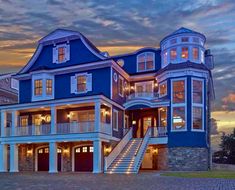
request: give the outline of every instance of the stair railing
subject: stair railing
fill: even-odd
[[[122,139],[114,148],[110,153],[107,157],[106,155],[104,162],[105,160],[104,167],[104,168],[106,172],[108,168],[121,152],[127,144],[131,139],[132,137],[132,133],[133,129],[131,127],[129,130]]]
[[[151,127],[149,127],[146,133],[145,134],[145,135],[137,152],[135,155],[135,161],[134,165],[135,167],[135,171],[138,172],[140,165],[141,162],[143,158],[145,152],[148,145],[148,142],[151,136]]]

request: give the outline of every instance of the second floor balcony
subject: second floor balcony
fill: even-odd
[[[139,99],[145,99],[150,100],[159,98],[159,94],[156,92],[135,92],[131,93],[127,98],[127,102],[128,100]]]

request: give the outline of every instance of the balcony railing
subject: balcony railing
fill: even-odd
[[[138,98],[150,99],[154,99],[159,97],[158,93],[154,92],[135,92],[131,94],[127,97],[127,100],[130,100]]]
[[[152,127],[151,130],[151,137],[163,137],[167,136],[167,127]]]
[[[89,121],[85,122],[65,123],[57,123],[55,127],[56,129],[56,134],[66,134],[83,133],[96,132],[95,129],[95,125],[94,121]],[[6,128],[5,132],[5,136],[7,137],[12,136],[24,136],[43,135],[47,135],[51,134],[51,125],[49,124],[47,125],[41,125],[37,126],[33,125],[27,126],[21,127],[23,126],[16,127],[15,130],[14,135],[12,135],[12,129],[10,128]],[[112,134],[112,129],[110,123],[105,123],[101,122],[100,125],[100,129],[98,132],[104,133],[110,135]]]

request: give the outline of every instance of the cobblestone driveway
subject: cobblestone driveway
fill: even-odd
[[[108,189],[113,190],[136,190],[140,189],[149,190],[235,190],[235,179],[201,179],[197,178],[192,179],[188,178],[164,177],[159,176],[157,173],[143,173],[136,175],[120,175],[114,174],[110,175],[98,174],[97,175],[84,173],[62,173],[58,174],[38,173],[20,173],[12,174],[7,173],[3,174],[0,174],[0,190],[55,190],[53,189],[60,190],[100,190],[98,189],[104,190]]]

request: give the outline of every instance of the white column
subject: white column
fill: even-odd
[[[57,165],[57,143],[55,142],[50,142],[49,145],[49,173],[56,173],[58,172]]]
[[[95,101],[95,132],[99,132],[100,130],[101,115],[101,104],[98,100],[96,103]]]
[[[102,141],[98,140],[94,140],[96,141],[93,141],[93,145],[94,149],[93,154],[93,173],[101,173],[102,171],[102,166],[101,168],[102,164]]]
[[[18,145],[16,144],[10,144],[10,172],[18,172]]]
[[[56,130],[57,116],[57,110],[55,106],[52,106],[51,109],[51,134],[56,134]]]
[[[15,136],[17,124],[18,117],[18,113],[15,109],[13,112],[12,110],[12,121],[11,132],[11,136]]]
[[[3,144],[0,144],[0,172],[7,172],[7,145]]]
[[[1,111],[1,136],[4,137],[5,136],[6,126],[6,112],[5,111]]]

